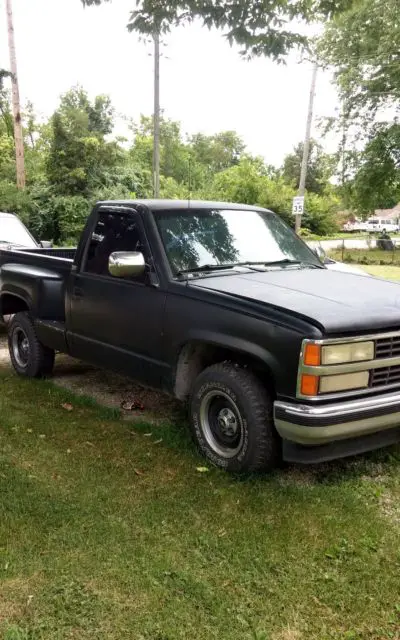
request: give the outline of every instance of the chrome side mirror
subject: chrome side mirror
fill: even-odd
[[[40,240],[40,246],[45,249],[49,249],[53,247],[53,242],[51,241],[42,240],[41,242]]]
[[[112,276],[121,278],[128,277],[136,277],[142,275],[145,271],[145,260],[143,254],[140,252],[115,252],[111,254],[110,253],[108,266],[109,272]]]
[[[327,259],[326,252],[320,245],[315,247],[312,250],[313,252],[319,260],[323,263],[325,263]]]

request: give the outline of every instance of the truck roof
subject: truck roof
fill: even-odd
[[[206,209],[223,209],[240,210],[245,209],[247,210],[268,212],[269,210],[261,207],[244,204],[231,203],[210,201],[184,200],[158,199],[140,199],[136,200],[124,200],[102,201],[98,204],[114,206],[117,205],[142,205],[153,211],[170,210]]]

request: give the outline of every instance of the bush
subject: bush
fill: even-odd
[[[52,199],[53,210],[58,230],[58,237],[54,239],[58,242],[64,243],[67,239],[70,241],[77,241],[85,224],[90,211],[90,207],[88,201],[82,196],[57,196]]]
[[[31,197],[28,190],[18,190],[15,184],[4,181],[0,181],[0,211],[18,215],[25,224],[29,224],[29,215],[33,205]]]

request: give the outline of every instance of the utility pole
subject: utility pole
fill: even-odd
[[[301,166],[300,182],[299,183],[298,196],[304,197],[307,174],[308,163],[310,147],[311,131],[313,115],[313,110],[317,76],[318,64],[314,63],[312,74],[307,120],[305,138],[303,148],[303,154]],[[297,214],[295,220],[295,230],[297,234],[301,226],[301,215]]]
[[[160,35],[158,29],[154,34],[154,105],[153,128],[153,173],[154,195],[155,198],[159,198],[160,194]]]
[[[11,75],[12,89],[13,118],[14,120],[14,135],[16,155],[16,164],[17,188],[22,190],[25,186],[25,172],[24,149],[24,145],[19,92],[17,69],[17,63],[13,21],[12,4],[12,0],[6,0],[6,5],[8,32],[8,37]]]

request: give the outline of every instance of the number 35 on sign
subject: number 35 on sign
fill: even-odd
[[[298,196],[293,198],[292,210],[292,214],[295,215],[302,215],[304,211],[304,196]]]

